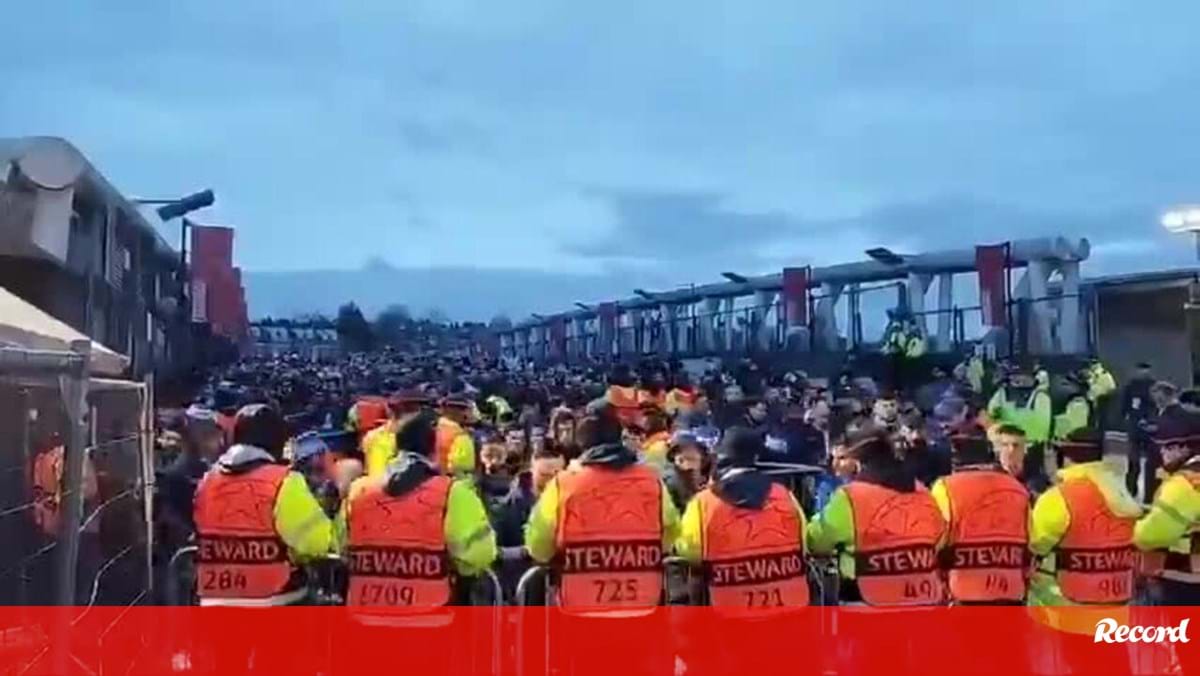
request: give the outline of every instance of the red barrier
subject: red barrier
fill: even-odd
[[[847,674],[1020,673],[1166,673],[1179,666],[1187,674],[1200,662],[1200,629],[1190,626],[1196,608],[1137,608],[1119,624],[1184,628],[1188,642],[1138,643],[1096,642],[1094,635],[1069,635],[1044,627],[1027,608],[954,608],[906,611],[814,608],[781,617],[729,621],[704,608],[664,608],[648,618],[569,618],[546,608],[505,608],[498,636],[491,608],[457,608],[441,622],[383,615],[359,619],[348,608],[322,607],[265,609],[135,608],[6,608],[0,611],[0,674],[55,674],[374,674],[378,673],[493,674],[492,649],[499,649],[499,675],[556,674],[627,676],[641,674],[843,673]],[[58,630],[63,619],[71,624],[65,635]],[[1130,635],[1116,628],[1108,638]],[[525,645],[516,646],[516,636],[524,636]]]

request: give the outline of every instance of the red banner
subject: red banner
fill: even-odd
[[[304,607],[261,609],[131,607],[55,608],[8,607],[0,611],[0,674],[318,674],[341,675],[382,673],[523,675],[630,676],[637,674],[884,674],[898,676],[906,674],[1191,673],[1200,665],[1200,627],[1190,624],[1198,610],[1187,607],[1086,608],[1080,611],[1095,615],[1083,632],[1068,633],[1046,626],[1049,615],[1073,611],[1016,607],[964,607],[909,609],[809,608],[732,618],[708,607],[663,607],[648,616],[621,619],[568,617],[555,608],[449,608],[435,615],[397,614],[382,609],[366,616],[346,607]]]
[[[784,305],[788,327],[795,327],[806,326],[808,322],[808,292],[810,276],[810,267],[790,267],[783,270],[782,289],[782,298]]]
[[[981,246],[976,246],[976,265],[979,279],[980,301],[983,325],[987,327],[1004,327],[1007,323],[1008,284],[1009,242],[1004,244]]]

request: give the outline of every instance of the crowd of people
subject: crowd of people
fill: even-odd
[[[403,355],[386,351],[319,365],[298,359],[246,360],[220,373],[190,407],[166,418],[158,503],[163,556],[192,542],[198,546],[195,591],[201,605],[276,605],[312,601],[314,591],[300,569],[336,558],[345,565],[345,579],[331,597],[355,606],[438,606],[473,598],[462,584],[492,570],[502,582],[502,602],[515,602],[520,574],[537,563],[552,571],[552,602],[565,607],[654,605],[663,601],[769,608],[808,605],[817,560],[829,560],[839,579],[837,602],[868,605],[1027,604],[1054,607],[1142,603],[1195,604],[1200,598],[1190,534],[1200,520],[1200,413],[1192,393],[1155,378],[1148,364],[1121,387],[1098,361],[1053,376],[1035,364],[1025,369],[972,356],[958,365],[928,368],[916,381],[887,382],[852,362],[831,380],[745,361],[726,365],[647,361],[636,365],[540,366],[477,358]],[[664,589],[663,560],[675,554],[697,571],[679,590]],[[1120,430],[1128,446],[1126,475],[1104,457]]]

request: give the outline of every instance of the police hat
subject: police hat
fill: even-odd
[[[330,448],[318,432],[314,431],[310,431],[296,437],[293,444],[292,456],[293,460],[298,462],[321,455],[325,453],[329,452]]]

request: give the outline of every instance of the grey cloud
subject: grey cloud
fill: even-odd
[[[1088,237],[1097,242],[1126,239],[1141,233],[1148,237],[1157,234],[1157,211],[1151,207],[1134,206],[1106,209],[1034,208],[967,196],[946,196],[920,201],[887,204],[852,216],[814,220],[775,209],[735,210],[727,206],[730,199],[718,193],[629,191],[597,191],[612,212],[614,227],[599,239],[574,246],[573,253],[588,257],[702,264],[718,260],[751,266],[766,260],[760,253],[774,246],[815,239],[835,240],[854,234],[882,245],[896,242],[925,251],[1023,238],[1047,236]],[[847,260],[860,256],[858,251],[846,251]]]
[[[718,254],[728,257],[746,256],[757,245],[794,230],[798,223],[789,215],[777,210],[755,212],[735,210],[727,206],[726,196],[709,192],[630,190],[594,190],[589,193],[604,202],[615,221],[613,229],[597,240],[572,246],[572,252],[586,257],[664,260],[692,260]]]

